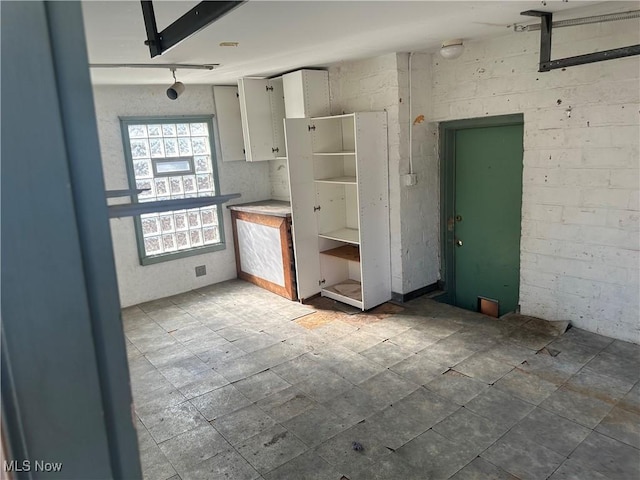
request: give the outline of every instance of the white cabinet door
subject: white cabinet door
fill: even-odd
[[[240,104],[238,94],[238,88],[235,86],[214,86],[213,89],[220,146],[222,157],[222,161],[226,162],[235,161],[243,161],[246,159],[244,151],[244,144],[240,111]]]
[[[308,128],[309,121],[304,119],[285,119],[286,142],[289,155],[288,165],[291,196],[294,249],[296,261],[296,271],[298,295],[301,300],[308,298],[320,292],[320,271],[318,239],[318,230],[315,209],[315,194],[312,156],[311,151],[311,140]]]
[[[386,116],[384,112],[355,113],[355,145],[357,162],[358,206],[360,225],[360,250],[363,293],[363,309],[369,309],[391,299],[390,277],[390,247],[389,226],[388,171],[386,130],[387,130]]]
[[[272,152],[275,158],[286,158],[286,151],[284,127],[285,109],[283,83],[282,77],[270,79],[267,84],[271,110],[271,120],[273,144],[274,151]]]
[[[241,78],[238,82],[241,114],[246,156],[246,161],[262,161],[276,159],[275,150],[272,120],[272,111],[269,81],[265,79]]]
[[[283,84],[282,77],[271,79],[242,78],[238,80],[241,116],[246,156],[247,161],[258,161],[273,160],[279,158],[286,158],[286,149],[283,120],[285,115]]]

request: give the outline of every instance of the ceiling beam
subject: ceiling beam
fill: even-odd
[[[142,0],[141,4],[147,37],[145,44],[149,47],[151,58],[161,55],[184,40],[207,26],[239,6],[246,1],[202,1],[159,33],[158,31],[153,4],[151,0]]]

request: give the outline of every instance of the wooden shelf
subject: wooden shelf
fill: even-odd
[[[322,254],[336,257],[344,259],[351,261],[360,262],[360,257],[359,246],[355,245],[345,245],[339,247],[328,250],[321,252]]]
[[[343,151],[339,152],[314,152],[313,155],[316,156],[340,156],[351,155],[355,155],[355,151]]]
[[[347,279],[347,280],[331,286],[321,289],[321,295],[350,305],[359,308],[363,307],[361,283],[355,280]]]
[[[337,230],[333,231],[319,234],[320,237],[329,239],[336,240],[355,245],[359,245],[359,232],[357,229],[347,228]]]
[[[351,184],[355,185],[357,183],[356,178],[355,176],[342,176],[340,177],[329,178],[323,179],[319,179],[315,180],[315,182],[320,183],[343,184]]]

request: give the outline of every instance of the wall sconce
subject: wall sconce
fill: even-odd
[[[167,90],[167,97],[172,100],[176,100],[185,90],[185,87],[183,83],[176,80],[175,71],[176,73],[176,68],[170,68],[173,76],[174,82]]]
[[[444,41],[440,50],[440,55],[444,58],[449,60],[457,58],[463,53],[464,49],[463,40],[461,39],[454,39],[452,40]]]

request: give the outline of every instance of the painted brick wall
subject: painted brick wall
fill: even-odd
[[[402,241],[402,251],[403,293],[411,292],[425,286],[434,284],[440,277],[440,218],[439,209],[440,197],[439,170],[437,152],[437,125],[421,119],[426,119],[432,109],[432,101],[431,89],[423,87],[431,84],[431,54],[415,53],[411,55],[411,115],[409,109],[409,54],[398,54],[399,104],[399,116],[402,139],[400,170]],[[417,176],[417,185],[407,187],[402,176],[410,170],[410,163],[413,163],[413,171]],[[412,146],[413,160],[409,161],[409,129],[412,133]]]
[[[429,120],[434,122],[523,112],[525,117],[520,300],[522,312],[548,319],[570,320],[577,327],[617,338],[640,343],[639,284],[639,166],[640,59],[636,56],[542,73],[537,72],[539,32],[508,35],[485,41],[468,43],[462,58],[447,61],[434,54],[431,66],[432,82],[423,86],[431,91],[433,102]],[[636,19],[554,30],[552,59],[640,43],[640,23]]]
[[[399,176],[401,157],[401,132],[399,118],[398,56],[394,53],[386,55],[358,61],[343,62],[329,67],[330,97],[332,115],[364,111],[386,111],[388,124],[389,177],[392,291],[403,293],[402,254],[402,241],[400,185]]]
[[[409,293],[436,282],[439,278],[439,182],[436,149],[436,126],[427,122],[419,122],[414,125],[409,115],[408,102],[409,98],[408,53],[386,55],[358,61],[343,62],[329,68],[332,113],[337,114],[357,111],[386,110],[388,120],[391,251],[392,291],[398,293]],[[412,117],[428,116],[431,110],[431,90],[423,86],[431,84],[431,54],[414,54],[412,58],[412,86],[411,91]],[[404,176],[410,172],[409,149],[409,131],[412,127],[413,171],[417,174],[418,182],[415,186],[405,186]]]
[[[147,266],[139,265],[133,218],[111,219],[111,226],[121,305],[127,306],[184,292],[189,290],[236,277],[236,272],[232,232],[229,211],[223,207],[224,225],[227,246],[225,250]],[[214,114],[214,104],[211,86],[190,86],[177,102],[167,99],[164,86],[94,86],[96,113],[106,187],[110,189],[128,188],[127,176],[118,116],[155,116]],[[218,147],[217,158],[221,193],[242,193],[242,198],[234,200],[236,203],[270,199],[269,168],[267,162],[220,162],[221,155]],[[207,265],[207,275],[195,278],[196,265]]]

